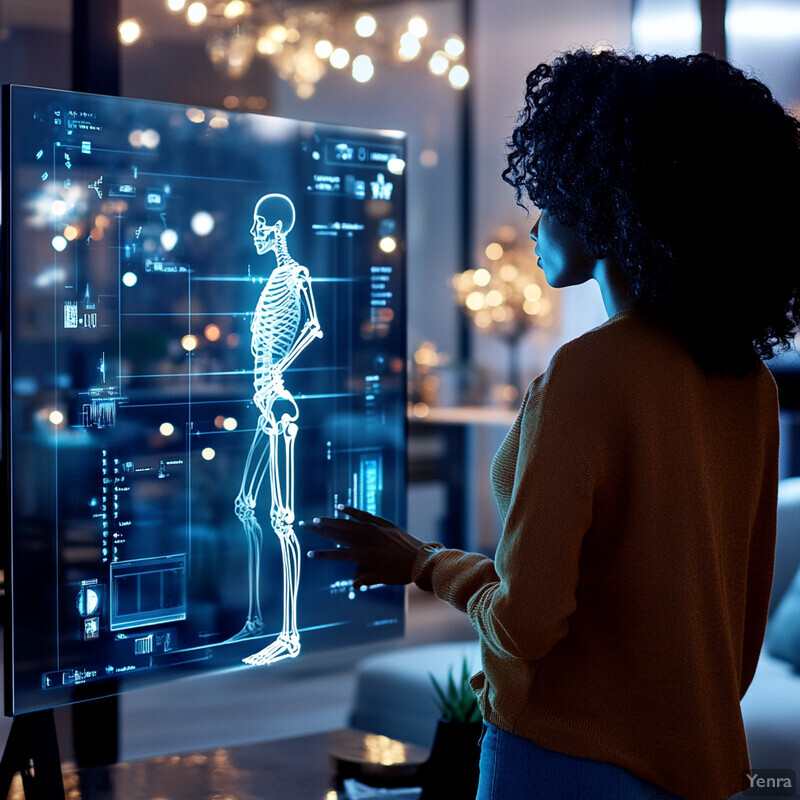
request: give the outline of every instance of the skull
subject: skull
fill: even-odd
[[[257,253],[262,255],[274,249],[279,237],[285,237],[293,227],[295,219],[295,212],[293,204],[289,198],[281,194],[269,194],[262,197],[257,203],[254,210],[253,223],[250,233],[253,237]]]

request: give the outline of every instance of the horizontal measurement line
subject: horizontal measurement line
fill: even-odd
[[[202,436],[237,433],[253,433],[259,428],[238,428],[231,431],[225,430],[192,431],[191,436],[197,437]]]
[[[169,373],[149,374],[133,374],[120,376],[120,380],[146,379],[159,378],[190,378],[207,377],[230,376],[236,375],[241,376],[253,376],[253,369],[244,370],[209,372]],[[331,367],[293,367],[283,370],[283,374],[291,374],[303,372],[328,372],[343,371],[348,367],[340,366]]]
[[[256,312],[252,311],[215,311],[213,312],[124,312],[119,316],[126,317],[174,317],[178,318],[189,317],[237,316],[251,316]]]
[[[266,282],[268,278],[266,277],[228,276],[194,276],[190,279],[194,282],[244,282],[256,284]],[[360,278],[348,278],[316,277],[311,273],[312,283],[352,283],[360,280],[367,281],[367,276]]]
[[[119,407],[121,408],[152,408],[197,405],[212,404],[239,403],[253,403],[253,399],[249,397],[248,398],[226,399],[214,398],[216,399],[198,401],[198,400],[174,402],[129,403]],[[293,395],[294,400],[307,400],[330,399],[361,396],[357,391],[352,393],[343,393],[315,394],[311,395],[299,394]]]
[[[325,623],[312,626],[304,626],[298,628],[298,632],[302,633],[312,631],[344,626],[354,624],[350,621],[338,621],[340,622]],[[267,639],[276,639],[279,635],[281,631],[274,631],[272,633],[249,637],[246,639],[236,641],[236,645],[242,642],[251,642],[255,643]],[[218,647],[227,645],[231,643],[228,639],[223,641],[210,643],[203,645],[185,648],[182,652],[188,652],[194,650],[208,649],[214,647]],[[246,669],[248,665],[242,664],[238,664],[220,670],[218,674]]]
[[[145,172],[140,170],[137,174],[152,177],[180,178],[224,182],[238,183],[263,184],[263,179],[237,179],[225,177],[216,177],[197,175],[162,173],[157,173]]]
[[[214,398],[216,399],[197,401],[199,400],[175,402],[131,403],[119,407],[122,408],[156,408],[165,407],[186,406],[191,405],[196,406],[210,404],[223,404],[252,403],[252,398],[243,398],[228,399]]]
[[[237,370],[235,371],[207,372],[203,373],[199,372],[150,374],[142,374],[124,375],[120,376],[121,380],[143,379],[156,378],[190,378],[205,377],[228,376],[236,375],[241,376],[248,376],[252,375],[252,370]]]
[[[350,392],[346,393],[311,394],[297,394],[293,395],[294,399],[299,400],[326,399],[360,396],[361,393],[357,392]]]
[[[97,147],[92,144],[91,152],[85,154],[90,155],[95,152],[122,153],[128,155],[148,155],[134,150],[126,150],[106,148]],[[72,145],[60,142],[56,145],[67,150],[71,149],[76,150],[82,150],[82,145],[80,144]],[[88,136],[92,134],[92,131],[78,131],[79,133],[83,133]]]

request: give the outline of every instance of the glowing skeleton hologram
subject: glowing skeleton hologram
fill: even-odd
[[[296,617],[300,567],[300,548],[294,529],[294,450],[298,427],[299,410],[293,396],[283,383],[283,373],[313,340],[322,336],[311,287],[311,279],[307,268],[297,263],[288,252],[286,237],[294,226],[295,210],[291,200],[283,194],[267,194],[256,203],[251,231],[258,255],[274,252],[277,263],[259,297],[251,325],[251,348],[254,358],[254,401],[261,414],[246,461],[240,490],[235,502],[235,512],[243,526],[248,546],[249,608],[244,628],[229,641],[249,638],[264,633],[259,586],[263,531],[255,512],[259,492],[266,479],[270,493],[270,524],[280,543],[283,563],[283,619],[281,633],[269,646],[243,660],[247,664],[262,665],[297,656],[301,647]]]

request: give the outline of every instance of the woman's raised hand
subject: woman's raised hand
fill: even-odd
[[[354,562],[358,564],[353,586],[358,588],[379,584],[404,585],[411,582],[411,573],[414,561],[423,543],[388,520],[349,506],[339,506],[338,510],[349,517],[325,518],[314,518],[313,522],[303,524],[306,530],[333,540],[340,546],[335,549],[312,550],[308,552],[308,558]]]

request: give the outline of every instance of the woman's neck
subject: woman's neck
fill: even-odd
[[[605,308],[609,318],[620,312],[633,307],[633,303],[628,295],[628,287],[626,277],[618,263],[612,256],[597,260],[593,273],[593,277],[598,283]]]

